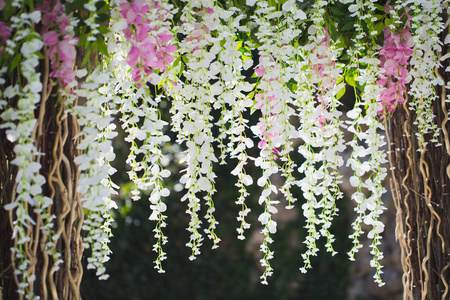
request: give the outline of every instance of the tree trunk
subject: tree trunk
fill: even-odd
[[[434,142],[422,143],[416,136],[418,129],[415,123],[417,115],[415,111],[408,109],[409,99],[390,117],[387,126],[390,143],[390,158],[393,176],[392,189],[397,209],[397,230],[396,234],[402,250],[402,256],[404,295],[404,299],[420,299],[425,300],[450,299],[449,283],[450,278],[450,146],[448,112],[450,104],[445,101],[447,97],[445,86],[436,88],[437,99],[433,103],[434,122],[440,126],[440,132],[438,144]],[[445,70],[449,63],[443,63],[443,67],[436,71],[437,76],[441,77],[445,83],[450,82],[449,74]],[[432,139],[431,134],[425,137],[425,141]],[[445,46],[442,53],[448,53]]]
[[[28,221],[27,236],[31,239],[23,245],[26,255],[30,262],[26,271],[35,275],[35,280],[25,289],[25,293],[31,292],[35,295],[39,295],[41,299],[80,299],[79,288],[81,282],[82,272],[81,262],[83,249],[81,235],[81,228],[83,217],[83,211],[80,201],[80,196],[76,191],[77,181],[79,170],[73,159],[78,155],[76,148],[78,141],[76,137],[79,132],[79,128],[76,118],[67,113],[60,95],[55,87],[51,88],[45,79],[48,74],[48,60],[42,69],[44,87],[40,104],[34,112],[38,121],[34,131],[34,143],[37,149],[43,155],[35,156],[34,160],[40,163],[43,167],[38,171],[46,178],[46,182],[42,188],[42,194],[52,199],[53,203],[42,213],[31,212],[30,216],[37,224]],[[18,245],[17,237],[13,238],[12,231],[16,215],[14,210],[6,211],[3,206],[16,200],[16,185],[15,180],[18,168],[10,162],[14,159],[14,144],[7,139],[4,130],[0,130],[0,174],[1,178],[0,219],[0,274],[3,299],[24,299],[24,295],[17,292],[19,285],[22,281],[22,276],[15,274],[19,258],[10,250]],[[43,216],[48,213],[54,216],[54,220],[46,223],[53,224],[53,229],[45,231],[45,220]],[[30,211],[35,209],[28,204],[27,209]],[[58,268],[58,254],[62,260]],[[11,101],[10,105],[17,105]],[[46,232],[55,232],[50,235]]]

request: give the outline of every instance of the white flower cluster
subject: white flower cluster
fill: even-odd
[[[7,143],[14,143],[14,152],[15,156],[11,163],[17,167],[12,202],[4,205],[5,210],[9,211],[14,224],[12,235],[14,246],[11,250],[17,260],[13,262],[16,276],[19,282],[18,293],[26,296],[27,299],[39,299],[28,288],[36,279],[34,274],[29,273],[28,268],[31,262],[25,250],[26,246],[31,242],[27,232],[37,222],[30,217],[31,209],[42,224],[41,230],[44,234],[48,234],[52,227],[53,216],[48,212],[47,208],[54,203],[51,199],[42,195],[42,186],[46,181],[45,177],[39,173],[41,166],[39,160],[41,155],[36,148],[35,133],[36,120],[34,115],[34,111],[41,99],[42,84],[40,78],[40,73],[35,71],[39,64],[40,53],[44,43],[40,35],[29,30],[36,23],[40,22],[40,12],[11,17],[11,28],[14,33],[11,38],[6,41],[6,51],[13,55],[18,50],[23,57],[18,67],[18,72],[23,79],[24,85],[17,83],[6,87],[3,77],[8,68],[4,67],[0,70],[2,87],[0,91],[0,109],[2,113],[0,117],[2,121],[0,128],[6,131]],[[15,1],[14,5],[20,6],[20,1]],[[59,260],[55,259],[55,264],[59,265]],[[11,105],[14,101],[18,104]]]
[[[140,200],[142,192],[150,192],[149,199],[152,212],[149,219],[156,222],[154,236],[156,240],[153,249],[158,255],[155,261],[155,267],[159,272],[163,273],[162,261],[166,259],[166,254],[163,250],[162,246],[167,243],[167,239],[162,230],[166,225],[166,218],[164,214],[167,208],[162,199],[170,195],[170,190],[163,185],[164,178],[170,177],[170,171],[165,168],[167,160],[161,151],[161,145],[170,141],[169,137],[163,133],[163,128],[168,123],[161,120],[158,106],[161,100],[160,96],[153,99],[147,85],[136,84],[132,79],[132,70],[126,60],[131,45],[126,40],[123,34],[123,26],[124,20],[119,12],[119,7],[115,7],[112,12],[115,21],[111,24],[112,33],[108,41],[109,51],[113,54],[109,63],[113,70],[114,76],[109,84],[110,89],[121,96],[117,102],[121,116],[122,127],[128,135],[124,140],[131,144],[127,162],[131,169],[128,173],[130,178],[134,184],[134,189],[131,193],[134,201]],[[148,13],[149,17],[154,17],[154,24],[163,25],[165,23],[157,19],[156,8],[152,7]],[[171,7],[164,2],[157,2],[155,6],[163,7],[170,11]]]
[[[111,232],[109,227],[112,220],[109,211],[113,208],[117,208],[116,203],[111,199],[111,195],[116,194],[117,187],[109,178],[116,170],[110,166],[109,162],[115,159],[111,140],[118,134],[114,132],[115,126],[112,122],[112,115],[116,112],[109,107],[114,103],[114,94],[105,86],[109,81],[109,69],[103,70],[99,67],[86,77],[80,88],[73,90],[73,94],[66,95],[69,104],[73,98],[86,99],[85,103],[81,105],[75,105],[68,111],[76,116],[81,129],[79,135],[81,139],[76,148],[82,152],[74,160],[81,172],[78,182],[77,192],[82,195],[81,201],[82,207],[88,211],[84,221],[83,228],[89,234],[83,241],[83,246],[91,249],[92,253],[88,261],[88,268],[95,268],[100,279],[108,278],[103,265],[109,258],[110,251],[108,245]],[[77,77],[82,78],[88,74],[84,69],[76,71]]]
[[[434,134],[431,142],[438,143],[439,128],[435,121],[435,116],[432,110],[433,103],[437,98],[435,87],[438,85],[442,86],[444,83],[442,79],[436,75],[435,68],[439,67],[440,63],[437,57],[437,52],[442,52],[442,46],[439,37],[445,26],[443,19],[441,15],[442,11],[441,1],[437,0],[433,1],[424,1],[416,0],[412,1],[412,10],[413,16],[411,20],[411,27],[413,35],[414,47],[414,52],[410,62],[411,68],[410,73],[413,79],[410,85],[409,93],[412,97],[410,104],[410,109],[415,111],[416,117],[415,125],[419,128],[416,135],[422,147],[417,151],[423,151],[428,142],[423,135],[430,133]]]
[[[352,226],[354,233],[350,235],[354,245],[349,254],[350,259],[354,261],[354,255],[362,246],[359,242],[358,237],[363,233],[361,223],[371,226],[372,228],[367,235],[368,239],[373,239],[371,246],[371,253],[373,256],[371,265],[376,268],[376,273],[374,277],[377,283],[383,284],[380,276],[382,267],[379,262],[384,257],[378,248],[381,238],[381,234],[384,230],[384,225],[378,218],[386,208],[382,204],[381,197],[386,191],[383,186],[382,182],[387,173],[387,169],[382,166],[387,162],[385,150],[383,148],[386,143],[383,136],[378,132],[384,128],[379,120],[378,112],[381,108],[381,103],[377,102],[376,97],[380,90],[380,86],[376,84],[377,77],[376,68],[378,59],[370,56],[374,53],[368,53],[364,60],[370,63],[369,67],[360,71],[359,81],[366,84],[364,92],[361,97],[362,101],[357,100],[354,108],[346,114],[350,118],[348,130],[354,133],[354,139],[348,143],[353,149],[351,157],[347,162],[347,166],[350,166],[354,171],[354,175],[349,179],[351,185],[358,190],[351,197],[356,203],[355,211],[358,215]],[[366,197],[367,192],[371,195]],[[363,112],[364,107],[368,108]],[[364,176],[368,177],[366,180]]]
[[[271,235],[277,231],[277,223],[271,216],[279,211],[273,206],[280,202],[272,199],[272,195],[277,195],[280,190],[288,202],[287,208],[293,208],[293,204],[296,200],[291,191],[291,187],[297,183],[292,174],[296,165],[289,156],[293,149],[292,140],[297,137],[297,130],[291,122],[292,118],[295,114],[294,105],[296,96],[289,88],[287,84],[296,77],[297,71],[296,50],[293,45],[296,37],[300,35],[301,31],[297,25],[297,21],[305,19],[306,15],[301,11],[293,1],[288,1],[283,4],[282,11],[277,11],[265,1],[257,1],[255,13],[252,19],[258,28],[256,35],[258,43],[259,64],[255,70],[255,74],[259,79],[256,85],[255,99],[252,109],[261,111],[261,115],[258,124],[251,127],[252,132],[260,139],[258,146],[261,150],[259,156],[255,161],[255,165],[261,168],[263,172],[257,183],[263,190],[258,202],[264,207],[264,211],[258,219],[264,227],[262,231],[264,240],[260,250],[265,254],[260,263],[266,269],[261,277],[262,283],[267,284],[267,277],[272,275],[272,270],[269,261],[273,256],[273,252],[269,249],[269,245],[272,241]],[[271,176],[280,172],[285,179],[283,186],[279,189],[271,181]],[[282,167],[277,166],[277,158],[281,161]]]
[[[87,38],[88,41],[95,41],[99,38],[101,38],[100,32],[99,29],[100,25],[96,20],[97,17],[98,19],[98,10],[97,5],[104,1],[98,0],[89,0],[88,2],[84,4],[84,8],[86,8],[89,12],[89,16],[84,21],[85,24],[90,27],[89,33],[91,34]]]
[[[241,72],[250,68],[253,64],[250,51],[243,41],[236,40],[237,31],[248,32],[249,28],[238,23],[246,16],[236,9],[227,11],[215,6],[222,21],[217,27],[214,33],[222,46],[217,56],[217,61],[211,64],[212,73],[218,76],[218,81],[212,85],[213,93],[216,98],[213,107],[221,110],[221,118],[216,124],[220,132],[217,138],[221,152],[220,160],[223,165],[227,156],[238,161],[236,166],[230,173],[238,178],[235,185],[239,188],[239,196],[235,204],[242,206],[237,218],[241,225],[237,229],[239,239],[245,239],[244,232],[251,225],[245,220],[250,211],[245,201],[249,194],[246,187],[253,184],[253,178],[247,174],[245,168],[250,158],[247,153],[247,149],[252,148],[254,143],[246,134],[248,120],[244,118],[243,113],[250,108],[253,102],[249,94],[253,89],[253,85],[246,81]],[[219,73],[221,69],[227,70],[223,73]]]
[[[364,46],[361,42],[366,35],[362,27],[361,22],[365,21],[369,27],[373,27],[376,20],[373,16],[375,8],[372,2],[363,2],[358,0],[353,6],[353,14],[359,21],[354,24],[358,36],[353,41],[355,46],[350,52],[351,66],[356,69],[355,78],[360,85],[365,87],[360,97],[357,97],[354,108],[347,113],[349,120],[347,130],[354,134],[354,139],[347,144],[353,149],[351,156],[346,164],[355,172],[349,179],[351,186],[355,187],[356,191],[351,197],[356,203],[355,210],[358,216],[352,224],[354,232],[349,236],[353,243],[353,247],[348,253],[350,259],[354,261],[356,252],[362,247],[358,237],[363,234],[362,223],[373,228],[368,232],[367,237],[373,240],[371,245],[373,258],[370,265],[376,269],[374,279],[380,286],[384,284],[381,279],[382,267],[379,261],[383,258],[383,253],[378,249],[384,228],[384,224],[378,219],[385,208],[382,204],[381,197],[386,191],[381,183],[387,174],[387,169],[382,166],[387,162],[386,157],[384,136],[379,133],[383,129],[378,112],[382,110],[382,105],[377,99],[382,87],[377,84],[380,61],[376,57],[377,53],[373,50],[369,51],[361,58]],[[366,64],[368,67],[361,67],[360,64]],[[365,196],[370,193],[369,197]]]
[[[337,212],[336,201],[343,197],[338,185],[342,182],[338,168],[344,164],[340,154],[345,148],[341,127],[343,127],[338,109],[341,104],[337,98],[338,92],[344,88],[344,84],[337,81],[342,72],[342,66],[336,62],[339,50],[330,45],[330,38],[327,30],[324,26],[324,1],[318,1],[314,6],[315,11],[312,16],[313,24],[308,28],[309,42],[304,48],[305,60],[302,64],[302,73],[296,81],[302,83],[297,90],[297,94],[300,124],[299,137],[305,142],[297,149],[306,159],[298,170],[306,176],[298,182],[307,201],[302,205],[303,213],[306,219],[308,234],[305,241],[308,250],[302,255],[305,264],[300,270],[304,272],[311,267],[310,257],[316,255],[319,250],[316,245],[316,241],[322,236],[327,239],[326,245],[327,251],[336,254],[332,244],[334,240],[334,236],[329,230],[332,221]]]
[[[184,8],[181,18],[183,23],[178,30],[185,36],[179,41],[180,53],[183,57],[183,61],[171,71],[179,72],[177,76],[183,76],[185,80],[176,78],[167,88],[168,94],[173,98],[171,111],[173,130],[177,132],[177,143],[185,145],[187,149],[182,153],[183,157],[180,162],[186,163],[185,173],[180,180],[187,190],[181,201],[188,201],[188,208],[186,212],[191,216],[188,230],[191,234],[187,246],[192,248],[190,259],[194,259],[199,254],[203,238],[199,230],[202,223],[198,215],[201,205],[198,193],[202,193],[207,209],[205,217],[209,225],[204,230],[207,235],[213,242],[213,248],[217,247],[220,239],[215,232],[218,222],[213,214],[215,209],[212,197],[215,192],[215,174],[211,163],[219,161],[214,153],[213,143],[215,139],[212,134],[213,123],[211,113],[214,109],[219,109],[234,102],[235,96],[240,90],[233,90],[233,86],[246,90],[246,86],[239,83],[239,70],[241,69],[240,52],[236,50],[234,41],[230,32],[223,32],[224,27],[219,23],[229,21],[234,22],[231,16],[233,12],[228,12],[219,7],[212,1],[189,1]],[[223,116],[221,121],[224,125],[228,116]],[[226,136],[222,133],[221,140]]]

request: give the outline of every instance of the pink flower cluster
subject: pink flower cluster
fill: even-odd
[[[125,37],[132,45],[126,60],[132,69],[132,76],[133,80],[138,86],[142,86],[143,80],[153,83],[150,75],[156,70],[165,71],[167,65],[172,63],[174,59],[173,53],[177,50],[177,46],[173,45],[168,45],[173,36],[168,31],[170,30],[162,28],[146,15],[152,9],[154,9],[158,20],[165,21],[166,19],[167,10],[158,6],[157,1],[152,1],[152,8],[143,0],[133,0],[132,3],[125,2],[120,5],[119,10],[122,16],[126,21],[128,26],[124,31]]]
[[[0,46],[0,56],[3,52],[4,48],[4,44],[5,44],[7,39],[11,36],[12,31],[10,27],[6,26],[4,22],[0,22],[0,39],[2,43]],[[0,9],[1,11],[1,6]]]
[[[325,37],[321,41],[313,50],[313,54],[318,56],[311,62],[312,70],[312,75],[311,79],[312,83],[319,84],[317,83],[321,82],[321,88],[328,90],[336,84],[336,78],[333,78],[332,73],[326,71],[329,71],[335,67],[335,61],[331,60],[327,51],[330,46],[330,38],[329,33],[327,27],[324,28],[325,33]]]
[[[51,71],[49,76],[56,79],[64,88],[75,79],[75,73],[73,69],[74,61],[76,57],[76,45],[79,39],[74,36],[74,32],[68,29],[68,27],[71,17],[65,14],[65,7],[61,4],[60,0],[54,1],[46,0],[41,4],[36,4],[36,8],[41,11],[42,15],[41,19],[43,27],[41,32],[44,43],[48,48],[48,52],[51,65]]]
[[[273,120],[275,116],[274,111],[277,111],[276,107],[280,104],[279,100],[266,88],[270,86],[270,82],[278,80],[280,78],[267,78],[266,71],[274,61],[273,57],[266,59],[260,57],[258,68],[255,68],[255,73],[258,77],[262,77],[263,85],[266,87],[264,91],[255,95],[255,107],[262,111],[263,117],[257,124],[258,131],[258,135],[261,139],[257,146],[261,149],[265,148],[275,154],[280,152],[269,142],[276,137],[280,134],[275,130],[275,126],[273,124]],[[266,77],[262,76],[266,75]]]
[[[381,64],[380,65],[384,70],[384,72],[380,72],[377,83],[385,88],[379,94],[378,99],[382,104],[387,112],[393,113],[397,105],[404,103],[404,94],[406,90],[406,85],[409,80],[409,73],[407,68],[409,59],[413,53],[412,49],[408,44],[412,37],[410,28],[409,17],[404,29],[395,34],[385,26],[384,31],[384,46],[379,52]],[[379,115],[384,111],[378,111]]]
[[[319,115],[317,120],[323,131],[326,129],[322,127],[330,120],[326,118],[324,113],[328,105],[328,101],[323,96],[326,92],[331,90],[336,84],[336,78],[331,71],[335,68],[336,63],[330,56],[328,50],[330,47],[330,36],[327,27],[324,28],[325,37],[314,47],[310,57],[310,61],[312,70],[311,82],[315,84],[320,84],[318,97],[319,106],[316,107],[319,111]]]
[[[257,127],[259,128],[261,141],[258,143],[258,147],[261,149],[267,146],[269,146],[268,143],[272,138],[276,137],[280,134],[272,129],[274,129],[271,123],[271,120],[272,116],[268,116],[267,120],[262,120],[258,122]],[[271,149],[266,149],[272,151],[272,153],[277,154],[280,152],[274,147],[271,147]],[[269,124],[272,128],[268,129],[268,127],[266,123],[270,123]]]

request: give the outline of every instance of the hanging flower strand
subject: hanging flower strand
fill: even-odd
[[[337,212],[336,201],[344,196],[338,187],[341,182],[341,176],[338,169],[344,163],[339,153],[345,149],[341,129],[342,125],[338,108],[341,104],[337,98],[338,92],[344,88],[343,83],[337,84],[337,80],[341,75],[342,70],[341,65],[337,64],[338,51],[332,47],[327,28],[323,26],[324,5],[324,1],[318,1],[314,5],[313,25],[308,29],[309,37],[309,43],[305,47],[306,62],[302,64],[306,74],[302,74],[298,82],[305,82],[302,76],[308,76],[308,82],[302,84],[298,92],[298,103],[301,125],[299,131],[300,138],[304,139],[304,144],[299,146],[299,151],[305,158],[305,162],[299,167],[299,172],[304,173],[305,177],[299,183],[307,201],[302,206],[307,225],[308,235],[305,241],[307,249],[302,255],[304,266],[299,269],[303,272],[312,267],[310,257],[316,255],[319,250],[315,242],[322,236],[327,239],[326,246],[327,251],[336,254],[332,244],[334,240],[334,236],[329,230],[332,221]],[[320,149],[317,153],[314,149]],[[320,167],[316,167],[320,161]],[[320,214],[315,213],[319,210]]]
[[[42,166],[38,161],[37,157],[42,155],[35,146],[34,133],[36,122],[34,111],[41,100],[40,96],[43,86],[40,80],[40,73],[35,70],[39,63],[39,56],[44,44],[40,35],[30,30],[30,28],[41,21],[41,14],[38,10],[30,14],[23,13],[20,17],[12,16],[10,20],[10,26],[3,25],[4,30],[2,40],[5,40],[7,54],[13,54],[16,49],[22,56],[17,72],[25,80],[6,87],[2,86],[0,105],[2,123],[1,128],[5,130],[7,142],[13,143],[14,158],[9,162],[17,168],[13,196],[3,208],[8,211],[10,220],[13,225],[12,232],[13,245],[11,251],[13,255],[12,266],[14,270],[14,277],[20,297],[24,296],[28,299],[38,299],[32,288],[36,279],[32,266],[32,255],[28,250],[32,242],[28,233],[36,224],[36,220],[41,218],[44,225],[49,226],[53,219],[52,215],[47,210],[53,201],[49,198],[42,196],[42,187],[46,182],[45,177],[38,173]],[[40,216],[34,220],[30,215],[31,210]],[[20,8],[22,2],[18,1],[12,4]],[[56,266],[60,263],[57,257],[54,257]],[[7,70],[3,67],[0,72],[4,74]],[[10,105],[16,101],[17,105]],[[42,228],[42,233],[46,230]]]
[[[157,107],[161,100],[160,95],[153,100],[146,83],[160,84],[161,77],[173,61],[173,53],[177,47],[169,44],[173,37],[169,30],[168,22],[173,12],[173,7],[164,1],[152,1],[148,3],[137,0],[131,3],[126,1],[120,1],[112,12],[118,18],[111,24],[112,32],[108,46],[115,49],[115,54],[110,61],[115,67],[115,82],[110,83],[110,89],[120,91],[122,96],[119,102],[122,115],[122,126],[129,135],[124,139],[132,144],[127,162],[131,167],[129,174],[130,179],[135,183],[135,189],[131,192],[133,201],[139,200],[143,191],[151,191],[149,197],[151,213],[149,219],[156,222],[154,236],[156,240],[153,249],[158,255],[154,263],[158,272],[163,273],[162,261],[166,259],[166,254],[162,247],[167,242],[167,238],[163,232],[166,222],[165,212],[167,207],[162,199],[169,196],[170,192],[163,184],[164,178],[170,177],[170,172],[161,165],[165,158],[161,149],[161,145],[169,141],[169,137],[163,133],[163,128],[167,123],[162,120]]]
[[[361,96],[357,96],[354,108],[347,113],[349,120],[348,130],[354,134],[353,140],[347,144],[353,148],[351,156],[347,163],[355,173],[350,178],[350,184],[357,189],[351,196],[356,203],[355,211],[358,215],[352,225],[354,231],[349,237],[353,243],[353,247],[348,253],[350,260],[354,260],[356,254],[362,246],[359,241],[359,236],[363,234],[362,223],[373,227],[366,236],[373,241],[370,246],[372,257],[370,265],[376,269],[374,279],[380,286],[384,284],[381,278],[382,266],[379,261],[383,258],[383,254],[378,248],[385,226],[378,220],[385,208],[381,200],[381,195],[387,191],[383,187],[383,183],[387,170],[383,166],[386,162],[386,151],[382,148],[385,144],[384,137],[378,131],[383,128],[380,119],[381,112],[386,111],[386,106],[395,109],[396,102],[382,101],[380,96],[384,88],[380,83],[378,75],[382,72],[380,60],[376,58],[375,50],[370,50],[363,56],[365,49],[363,45],[364,39],[370,39],[374,43],[373,37],[378,33],[372,30],[368,36],[359,22],[366,22],[371,29],[375,27],[373,23],[377,19],[372,16],[375,10],[374,5],[365,5],[359,0],[349,7],[350,13],[360,21],[355,23],[355,29],[354,48],[351,52],[351,67],[356,69],[356,80],[364,89]],[[368,64],[361,68],[360,64]],[[390,80],[393,78],[384,76]],[[368,175],[368,179],[363,178]],[[370,195],[366,196],[367,191]]]
[[[225,163],[226,156],[237,160],[237,164],[230,174],[237,177],[236,185],[239,189],[239,196],[235,203],[241,207],[236,220],[241,224],[237,229],[238,239],[245,240],[244,231],[251,226],[246,220],[250,210],[245,201],[248,195],[247,186],[253,185],[253,177],[246,173],[245,167],[250,159],[247,153],[247,149],[252,148],[255,143],[245,134],[249,124],[242,114],[253,104],[251,97],[247,94],[253,90],[253,85],[246,81],[241,72],[248,69],[253,63],[250,51],[245,42],[237,39],[237,32],[247,32],[249,28],[238,24],[245,16],[239,11],[228,11],[218,7],[214,7],[222,20],[217,27],[217,38],[222,41],[222,47],[217,56],[217,60],[210,65],[211,73],[219,77],[217,82],[211,86],[211,92],[218,98],[213,107],[221,110],[221,118],[216,124],[220,132],[217,138],[221,152],[221,164]]]
[[[442,52],[442,47],[439,43],[439,35],[443,30],[445,25],[441,15],[443,6],[440,1],[431,1],[425,2],[414,0],[411,7],[413,16],[410,20],[414,47],[410,62],[410,72],[412,79],[408,93],[411,97],[410,105],[411,109],[415,110],[417,115],[415,123],[419,130],[416,134],[422,147],[417,151],[423,151],[428,142],[425,138],[425,134],[432,133],[434,137],[429,141],[437,143],[437,138],[439,134],[439,130],[438,126],[435,122],[435,117],[432,111],[432,104],[437,98],[435,86],[443,86],[444,81],[435,74],[435,68],[440,66],[440,62],[437,58],[437,52]]]
[[[73,69],[73,65],[77,54],[76,49],[76,45],[79,39],[75,37],[74,28],[77,24],[77,19],[76,19],[65,13],[65,8],[59,0],[53,4],[52,1],[46,0],[40,5],[38,3],[36,8],[42,12],[42,35],[45,46],[47,46],[51,65],[51,71],[49,76],[57,80],[57,81],[61,86],[65,87],[72,83],[75,78],[75,72]]]
[[[185,143],[187,149],[182,153],[183,157],[180,162],[186,164],[183,175],[180,179],[180,183],[184,184],[187,192],[180,200],[189,202],[186,212],[191,216],[188,230],[191,234],[187,246],[192,249],[191,260],[195,259],[199,254],[203,239],[200,229],[202,223],[198,215],[201,205],[199,194],[204,194],[202,197],[207,207],[205,218],[209,226],[203,230],[213,242],[212,248],[217,248],[220,238],[216,235],[215,230],[218,223],[214,215],[215,209],[214,203],[212,198],[216,191],[215,186],[215,176],[212,163],[217,162],[212,144],[215,139],[212,134],[212,119],[210,115],[215,101],[214,90],[209,81],[217,78],[209,68],[221,48],[218,40],[212,36],[212,31],[216,30],[219,23],[219,15],[212,1],[202,1],[197,3],[188,2],[184,8],[181,17],[182,24],[178,29],[186,36],[179,42],[180,52],[186,62],[186,68],[182,75],[187,79],[183,81],[179,80],[170,82],[168,86],[168,94],[173,97],[171,110],[173,123],[173,130],[177,132],[177,140],[179,144]],[[211,46],[210,51],[205,50],[207,46]]]
[[[380,66],[384,72],[380,72],[377,83],[385,88],[380,93],[378,99],[382,104],[387,113],[394,113],[396,105],[403,104],[406,90],[406,85],[411,79],[407,68],[409,59],[413,53],[411,46],[413,42],[410,27],[410,16],[407,15],[408,20],[403,28],[400,32],[396,33],[386,27],[384,29],[384,43],[382,48],[379,52],[381,65]],[[409,9],[405,7],[407,13]],[[389,5],[386,9],[390,9]]]

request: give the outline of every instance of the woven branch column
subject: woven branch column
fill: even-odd
[[[38,172],[46,178],[46,182],[42,188],[42,194],[52,199],[54,204],[47,208],[47,213],[56,216],[51,222],[53,234],[49,237],[41,228],[45,226],[41,212],[33,213],[33,206],[28,206],[30,216],[36,223],[28,222],[27,234],[29,241],[24,244],[26,254],[30,262],[26,271],[35,275],[35,281],[29,286],[29,290],[43,299],[80,299],[79,288],[83,271],[81,263],[83,249],[81,235],[81,229],[83,218],[83,211],[80,201],[80,195],[76,192],[77,180],[79,176],[79,170],[73,159],[78,155],[76,148],[78,141],[76,137],[79,132],[79,127],[76,119],[65,111],[61,97],[54,89],[47,89],[47,82],[45,82],[40,104],[34,112],[37,119],[37,124],[34,130],[34,137],[35,145],[40,155],[33,158],[43,166]],[[15,196],[17,167],[10,162],[14,159],[13,144],[6,137],[4,131],[0,131],[0,155],[1,197],[2,209],[0,209],[0,272],[2,276],[3,299],[24,299],[25,296],[17,292],[21,279],[14,271],[17,266],[18,259],[14,257],[11,248],[17,246],[17,238],[12,238],[12,230],[16,217],[13,212],[4,210],[3,205],[14,202]],[[57,256],[64,261],[57,267]]]
[[[448,112],[450,104],[445,102],[447,97],[445,89],[438,87],[436,91],[437,99],[433,103],[433,112],[435,116],[435,123],[440,125],[441,132],[438,142],[443,145],[439,146],[432,142],[426,143],[420,143],[416,135],[418,129],[415,124],[417,114],[408,108],[409,99],[400,107],[396,111],[388,122],[387,127],[390,143],[390,159],[393,177],[392,189],[397,209],[397,222],[396,235],[401,247],[402,253],[404,299],[450,299],[449,285],[450,279],[450,150]],[[445,72],[446,65],[435,73],[447,83],[450,78]],[[432,135],[424,137],[427,142]]]

